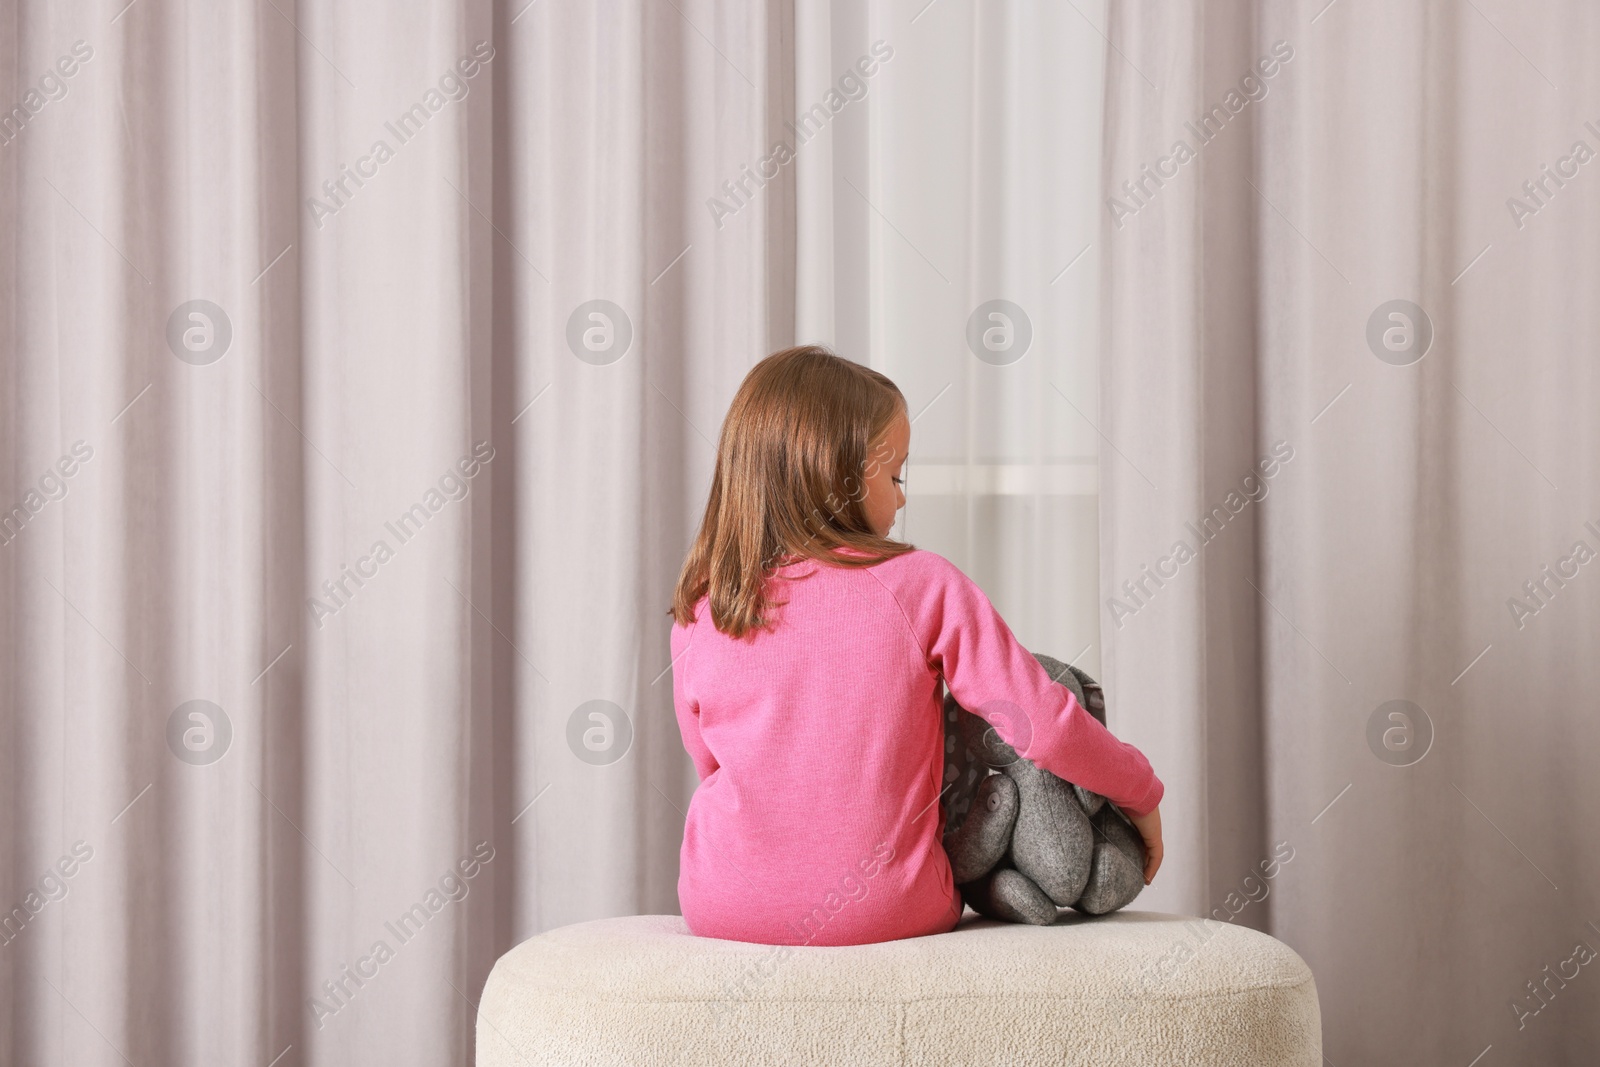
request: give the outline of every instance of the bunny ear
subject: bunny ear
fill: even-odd
[[[1102,686],[1086,673],[1076,667],[1068,667],[1069,671],[1076,677],[1081,686],[1080,702],[1091,715],[1103,725],[1107,725],[1105,697]]]
[[[1078,702],[1102,725],[1107,725],[1105,709],[1105,699],[1102,687],[1086,672],[1077,667],[1040,653],[1033,653],[1035,658],[1050,676],[1052,680],[1060,683],[1071,691]]]
[[[1076,671],[1066,663],[1055,658],[1041,653],[1033,653],[1034,657],[1050,676],[1051,680],[1066,686],[1082,704],[1084,696]]]
[[[971,717],[955,700],[952,695],[946,694],[944,705],[944,756],[942,805],[945,811],[947,832],[959,827],[968,812],[977,789],[988,770],[973,751],[962,720]]]

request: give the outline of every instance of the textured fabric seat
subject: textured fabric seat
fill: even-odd
[[[679,916],[642,916],[601,920],[555,929],[524,942],[499,959],[485,986],[476,1027],[479,1067],[764,1064],[889,1065],[1228,1065],[1320,1067],[1320,1016],[1314,978],[1298,954],[1276,939],[1248,928],[1157,913],[1126,911],[1091,921],[1068,912],[1054,927],[994,923],[969,914],[952,933],[863,946],[785,948],[694,937]]]

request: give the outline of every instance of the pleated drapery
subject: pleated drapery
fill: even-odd
[[[1330,1062],[1583,1063],[1596,1038],[1580,944],[1600,948],[1592,825],[1596,511],[1595,393],[1594,13],[1568,2],[1533,18],[1511,3],[1008,5],[840,0],[556,2],[122,4],[90,9],[19,0],[0,28],[0,322],[0,801],[0,1060],[33,1065],[469,1063],[477,997],[497,955],[540,930],[602,916],[676,911],[677,848],[694,777],[671,715],[666,605],[705,497],[721,417],[751,362],[787,343],[820,340],[895,377],[916,416],[901,534],[972,573],[1026,643],[1104,677],[1114,731],[1144,749],[1166,782],[1167,864],[1138,907],[1224,917],[1280,936],[1316,971]]]
[[[498,953],[542,929],[608,915],[676,911],[677,853],[694,777],[671,714],[666,605],[702,506],[723,411],[751,362],[798,339],[823,341],[896,374],[917,410],[921,477],[906,528],[977,574],[1038,647],[1095,660],[1093,432],[1085,422],[1058,429],[1046,378],[1092,409],[1094,256],[1074,257],[1092,239],[1101,77],[1099,30],[1065,10],[993,23],[954,3],[912,12],[880,4],[674,2],[178,5],[137,2],[92,11],[24,1],[0,30],[0,63],[19,109],[0,117],[0,207],[6,230],[0,563],[1,793],[14,815],[1,828],[0,1060],[22,1063],[440,1064],[469,1062],[477,994]],[[977,361],[963,333],[973,304],[1001,296],[1029,308],[1036,337],[1013,368]],[[1041,120],[1055,147],[1017,159],[990,152],[989,117],[1013,111],[1008,145]],[[1049,99],[1054,56],[1076,57],[1071,94]],[[1064,188],[1071,208],[1008,214],[1008,196],[1048,207]],[[1065,549],[1051,540],[1061,515],[1075,532]],[[1008,63],[1022,59],[1027,83],[1006,84]]]
[[[1600,947],[1597,852],[1585,844],[1600,808],[1592,757],[1600,591],[1587,564],[1600,550],[1595,323],[1600,276],[1591,162],[1600,144],[1592,56],[1600,25],[1588,4],[1556,4],[1532,13],[1516,4],[1197,3],[1116,6],[1109,33],[1103,240],[1107,255],[1103,407],[1103,456],[1101,581],[1108,691],[1131,718],[1126,733],[1165,775],[1169,867],[1139,903],[1267,929],[1297,949],[1316,973],[1329,1063],[1586,1064],[1599,1037],[1586,963]]]
[[[0,1060],[21,1063],[468,1063],[476,997],[497,954],[538,929],[606,914],[672,910],[688,771],[670,714],[664,614],[721,414],[715,388],[770,346],[768,257],[783,259],[785,210],[751,210],[710,233],[702,202],[771,124],[768,61],[781,36],[764,8],[724,3],[681,14],[670,5],[272,4],[74,8],[24,3],[7,25],[4,84],[38,88],[44,103],[0,146],[6,231],[5,508],[19,503],[2,548],[6,909],[23,908],[0,947]]]

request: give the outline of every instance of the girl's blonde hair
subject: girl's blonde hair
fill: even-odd
[[[874,534],[863,509],[864,477],[888,457],[872,453],[898,414],[906,410],[904,397],[888,376],[809,344],[778,351],[755,364],[741,384],[722,427],[710,494],[700,529],[680,573],[671,613],[678,624],[689,625],[700,597],[706,595],[715,629],[738,639],[769,625],[766,580],[785,555],[816,559],[843,566],[868,566],[913,550],[914,546]],[[839,549],[854,549],[856,554],[840,556]]]

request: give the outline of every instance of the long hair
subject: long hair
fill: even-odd
[[[749,371],[732,402],[721,431],[711,489],[700,529],[681,569],[671,613],[680,625],[692,623],[698,599],[706,595],[715,629],[738,639],[769,625],[767,578],[788,557],[814,559],[838,566],[870,566],[912,550],[915,546],[874,534],[863,509],[864,479],[885,457],[873,451],[898,414],[905,411],[904,397],[888,376],[810,344],[782,350],[763,359]]]

